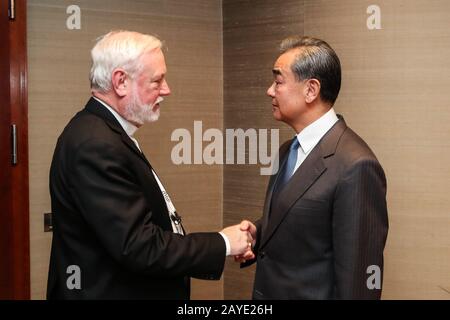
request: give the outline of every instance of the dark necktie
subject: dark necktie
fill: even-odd
[[[295,167],[297,161],[298,153],[298,148],[300,145],[296,136],[295,136],[291,144],[288,156],[286,162],[279,173],[279,176],[275,185],[273,193],[273,197],[270,205],[270,209],[268,217],[272,216],[272,208],[274,204],[277,200],[280,195],[282,189],[291,177]]]
[[[300,145],[298,140],[296,136],[295,136],[291,144],[287,161],[280,176],[280,180],[278,184],[278,189],[281,189],[289,180],[293,174],[294,169],[297,161],[298,153],[298,149]]]

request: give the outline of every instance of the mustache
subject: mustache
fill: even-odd
[[[163,100],[164,102],[164,98],[160,96],[159,96],[153,105],[155,105],[162,102]]]

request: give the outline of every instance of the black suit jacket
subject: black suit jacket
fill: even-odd
[[[66,127],[57,142],[50,171],[50,187],[53,218],[53,236],[47,294],[48,299],[189,299],[189,276],[207,279],[219,279],[223,270],[225,259],[225,242],[219,233],[194,233],[183,236],[173,233],[165,201],[151,170],[151,165],[131,140],[111,113],[100,103],[91,97],[84,110],[76,114]],[[71,265],[78,266],[81,272],[81,289],[73,289],[67,282],[73,282]]]
[[[381,289],[368,289],[375,283],[372,269],[368,266],[377,266],[383,271],[383,252],[387,236],[388,224],[386,201],[386,181],[383,169],[366,143],[346,125],[341,117],[315,147],[286,185],[281,190],[274,193],[274,187],[277,182],[278,174],[271,177],[266,196],[263,218],[256,223],[258,230],[256,249],[257,259],[253,298],[258,299],[379,299],[381,294]],[[290,140],[280,148],[280,172],[286,161],[290,144]],[[378,274],[382,281],[382,272]],[[368,278],[371,285],[367,286]]]

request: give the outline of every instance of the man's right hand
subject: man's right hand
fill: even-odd
[[[254,242],[252,235],[249,231],[245,230],[241,227],[242,222],[241,224],[231,226],[226,228],[221,231],[228,238],[230,245],[230,255],[234,256],[238,255],[242,255],[246,254],[248,256],[254,256],[252,249],[252,245]]]
[[[241,232],[242,231],[246,231],[250,233],[253,239],[251,248],[252,247],[253,248],[256,242],[257,233],[257,229],[255,225],[251,222],[247,220],[243,220],[240,225]],[[236,255],[234,256],[236,262],[243,263],[247,261],[247,260],[251,260],[255,258],[255,256],[252,250],[248,250],[250,251],[246,251],[244,254]]]

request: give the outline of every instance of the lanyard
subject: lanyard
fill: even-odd
[[[170,219],[172,226],[173,232],[179,234],[184,235],[183,228],[182,230],[181,223],[181,218],[177,213],[175,208],[169,196],[154,170],[152,168],[152,172],[155,178],[164,197],[169,214]]]

